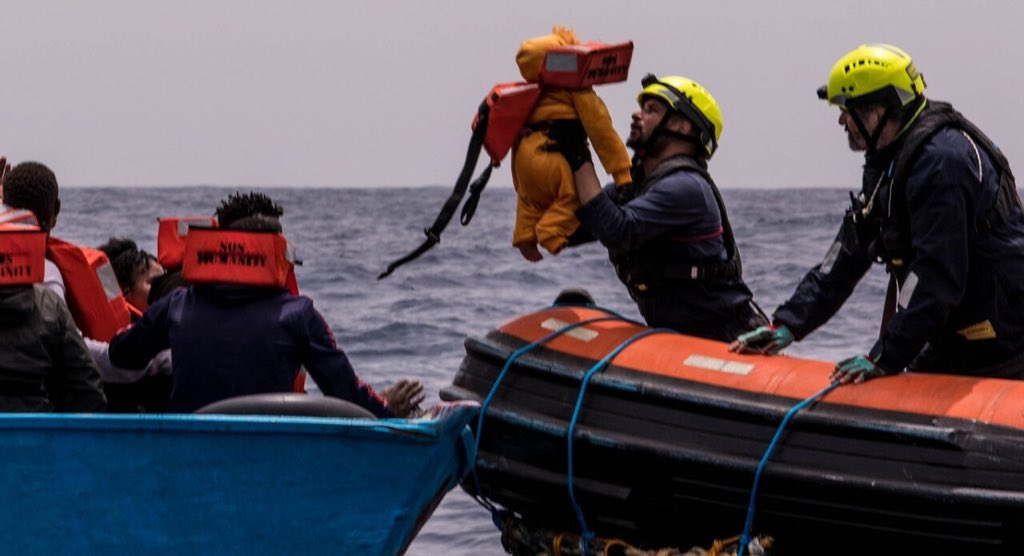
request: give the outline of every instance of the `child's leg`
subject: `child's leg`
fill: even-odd
[[[536,232],[539,244],[553,254],[557,254],[567,245],[569,236],[578,229],[579,223],[575,216],[575,210],[580,207],[572,173],[568,165],[562,157],[558,156],[554,162],[557,166],[560,179],[556,187],[557,195],[553,202],[541,216],[536,226]]]

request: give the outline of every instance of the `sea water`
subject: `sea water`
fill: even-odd
[[[209,215],[230,193],[256,190],[267,194],[284,207],[283,229],[303,263],[296,271],[301,290],[315,301],[360,375],[378,389],[406,376],[423,381],[429,401],[436,401],[440,389],[450,383],[464,355],[463,340],[468,336],[478,336],[519,314],[548,306],[564,287],[581,287],[589,290],[599,305],[639,320],[639,314],[613,272],[601,245],[589,244],[531,264],[510,245],[516,199],[510,187],[496,187],[485,191],[474,219],[463,228],[456,213],[437,246],[384,280],[376,279],[389,263],[419,245],[451,190],[445,187],[399,188],[255,188],[243,187],[119,188],[63,188],[62,209],[53,235],[85,245],[98,246],[112,236],[132,237],[145,249],[155,253],[158,216]],[[805,272],[820,262],[834,238],[849,198],[843,189],[722,190],[741,252],[745,279],[760,306],[769,313],[788,297]],[[832,361],[868,351],[877,333],[887,277],[877,265],[864,279],[834,319],[788,351],[792,355]],[[504,555],[489,513],[458,488],[450,492],[408,550],[410,556]],[[317,516],[310,516],[310,526],[315,527]],[[744,523],[734,524],[738,534]]]

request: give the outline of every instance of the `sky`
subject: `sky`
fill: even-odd
[[[490,0],[89,0],[22,0],[5,3],[0,19],[0,152],[12,161],[39,160],[54,169],[62,185],[169,186],[182,185],[354,187],[452,185],[463,165],[474,110],[494,83],[520,80],[514,56],[522,39],[547,34],[555,23],[572,27],[581,39],[613,43],[632,39],[635,47],[628,81],[597,88],[622,136],[627,134],[641,77],[648,72],[689,76],[709,89],[722,107],[725,128],[710,170],[721,188],[794,187],[858,187],[861,156],[848,150],[835,110],[815,98],[836,59],[864,42],[890,42],[909,52],[926,79],[929,97],[949,101],[998,143],[1019,175],[1024,174],[1023,38],[1024,2],[983,0],[742,1],[688,2],[681,0],[519,0],[513,3]],[[507,160],[491,179],[492,186],[511,185]]]

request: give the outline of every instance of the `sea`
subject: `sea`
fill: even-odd
[[[255,191],[267,194],[284,208],[283,227],[302,262],[296,272],[301,291],[315,301],[360,376],[380,389],[402,378],[416,378],[425,384],[428,403],[438,401],[438,390],[451,383],[465,353],[464,339],[482,334],[519,314],[547,307],[564,288],[586,288],[599,305],[640,321],[639,313],[613,272],[604,249],[595,243],[567,250],[536,263],[526,262],[511,245],[516,196],[510,187],[493,186],[484,191],[473,219],[462,227],[457,213],[434,248],[382,280],[377,278],[389,263],[419,246],[451,191],[450,187],[430,186],[408,188],[194,187],[66,187],[61,190],[62,208],[53,235],[85,245],[98,246],[112,236],[132,238],[143,248],[155,254],[158,217],[211,214],[230,193]],[[722,191],[742,256],[744,276],[759,306],[769,314],[791,294],[804,272],[820,262],[834,238],[850,197],[845,189],[726,189]],[[790,355],[833,361],[868,351],[877,333],[887,280],[883,269],[875,265],[836,316],[823,327],[789,349]],[[490,515],[458,487],[449,493],[406,552],[411,556],[473,556],[505,554]],[[737,535],[744,523],[736,523]]]

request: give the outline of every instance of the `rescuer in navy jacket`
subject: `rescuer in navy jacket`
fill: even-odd
[[[576,214],[584,230],[602,242],[617,273],[649,326],[669,328],[690,335],[727,342],[767,321],[752,302],[752,293],[743,281],[739,254],[721,197],[707,169],[707,161],[716,151],[722,128],[722,114],[712,95],[697,83],[683,76],[656,77],[649,74],[643,81],[627,145],[637,151],[632,184],[601,190],[584,138],[550,132],[557,144],[550,147],[562,153],[573,170],[581,205]]]
[[[834,243],[821,264],[808,272],[790,299],[775,311],[773,324],[736,339],[734,350],[773,353],[811,332],[835,314],[874,261],[884,262],[891,277],[882,333],[868,353],[839,362],[832,379],[859,382],[875,376],[909,370],[954,373],[1024,379],[1024,216],[1007,160],[984,133],[946,103],[924,98],[924,80],[905,51],[888,45],[864,45],[840,58],[818,96],[841,108],[839,123],[846,129],[851,149],[866,151],[862,189],[849,210]]]

